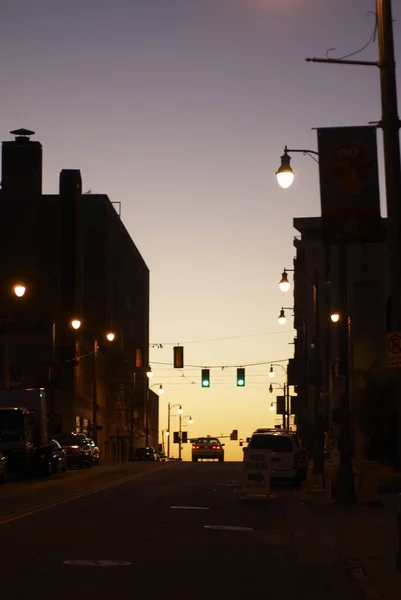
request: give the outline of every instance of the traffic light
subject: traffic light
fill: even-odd
[[[201,381],[202,387],[210,387],[210,370],[208,369],[202,369],[201,377]]]
[[[240,438],[239,442],[239,446],[243,446],[243,438]]]
[[[237,368],[237,386],[242,387],[246,386],[245,385],[245,369],[243,368]]]
[[[184,349],[183,346],[174,346],[174,368],[183,368],[184,366],[184,358],[183,353]]]
[[[233,430],[231,434],[230,435],[230,440],[234,440],[234,441],[238,440],[238,430]]]

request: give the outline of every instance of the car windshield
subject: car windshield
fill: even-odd
[[[57,436],[56,441],[58,441],[61,446],[66,446],[79,445],[81,441],[79,437],[72,434],[64,434],[66,435]]]
[[[220,443],[218,439],[216,438],[204,437],[206,438],[199,438],[194,442],[197,444],[208,444],[219,445]]]
[[[287,453],[292,452],[293,449],[292,440],[289,436],[277,435],[261,434],[257,434],[252,437],[249,444],[249,448],[255,450],[270,450],[274,452],[278,452]]]

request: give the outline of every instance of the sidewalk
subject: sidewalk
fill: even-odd
[[[399,504],[399,497],[397,493],[380,495],[380,506],[360,506],[345,507],[328,503],[323,493],[305,491],[303,493],[306,501],[312,508],[321,528],[326,531],[340,557],[348,566],[355,579],[365,580],[367,596],[373,600],[401,600],[401,574],[396,571],[396,556],[398,548],[398,534],[396,514]],[[359,582],[364,588],[364,582]]]

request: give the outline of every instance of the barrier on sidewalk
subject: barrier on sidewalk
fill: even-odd
[[[339,471],[339,467],[335,463],[331,461],[327,461],[325,468],[325,482],[326,494],[329,502],[334,503],[336,499],[338,488]]]
[[[378,486],[379,464],[373,461],[360,461],[354,465],[355,481],[355,488],[358,504],[370,505],[377,504],[379,500],[378,493]]]
[[[265,450],[253,450],[245,448],[243,453],[244,457],[242,476],[242,484],[241,491],[243,496],[252,495],[261,495],[268,496],[270,492],[271,468],[271,451]]]

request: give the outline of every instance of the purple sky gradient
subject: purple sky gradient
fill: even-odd
[[[211,390],[200,389],[200,366],[237,366],[288,358],[293,352],[291,318],[282,330],[276,322],[280,307],[292,305],[292,294],[282,295],[277,286],[283,266],[291,267],[294,254],[292,219],[297,216],[318,216],[320,207],[317,165],[299,153],[291,160],[297,175],[293,188],[283,192],[274,177],[285,144],[291,147],[316,149],[316,127],[366,124],[381,119],[378,68],[336,66],[305,63],[306,56],[323,57],[328,48],[338,48],[332,56],[342,56],[360,48],[373,32],[374,0],[113,0],[35,0],[5,0],[0,23],[0,72],[2,76],[0,126],[2,140],[10,139],[9,130],[21,127],[33,129],[44,148],[44,192],[56,193],[61,168],[81,168],[84,190],[108,194],[111,200],[122,202],[122,218],[151,271],[151,342],[163,343],[165,348],[150,351],[155,383],[162,383],[166,391],[161,400],[161,427],[166,427],[167,402],[183,404],[184,413],[193,415],[192,435],[229,433],[235,427],[244,438],[259,426],[273,425],[274,419],[268,408],[275,395],[268,394],[268,365],[246,367],[246,389],[236,389],[234,368],[213,369]],[[185,364],[198,366],[177,374],[171,366],[173,343],[185,344]],[[393,0],[394,29],[397,59],[401,53],[401,5]],[[377,40],[357,57],[363,60],[377,60]],[[238,446],[228,442],[227,458],[242,457]]]

